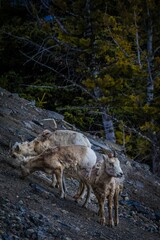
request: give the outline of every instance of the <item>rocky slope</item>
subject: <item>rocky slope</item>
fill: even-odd
[[[75,203],[72,197],[77,189],[77,182],[73,180],[67,179],[68,195],[65,200],[59,199],[58,190],[50,188],[48,183],[50,178],[39,172],[33,174],[23,181],[19,177],[20,175],[16,161],[12,159],[9,153],[10,147],[17,141],[31,140],[44,129],[54,130],[55,126],[53,119],[56,121],[59,129],[77,129],[64,121],[63,116],[51,111],[43,110],[35,107],[33,103],[21,98],[16,94],[12,94],[0,88],[0,190],[0,239],[10,240],[15,239],[48,239],[62,239],[66,240],[85,239],[109,239],[122,240],[129,239],[138,240],[160,239],[160,179],[152,174],[147,165],[139,164],[128,158],[124,154],[120,153],[120,146],[106,142],[87,134],[93,145],[93,149],[98,151],[102,148],[116,150],[118,154],[125,176],[124,196],[128,196],[125,198],[120,198],[120,205],[119,209],[120,213],[120,225],[114,228],[110,228],[107,226],[102,226],[98,223],[97,210],[97,202],[93,194],[87,209],[81,208],[82,202]],[[106,208],[106,216],[107,214],[107,206]]]

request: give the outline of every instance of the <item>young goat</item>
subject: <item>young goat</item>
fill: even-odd
[[[99,156],[96,163],[92,169],[90,177],[89,182],[98,201],[99,207],[98,216],[99,214],[99,220],[101,224],[105,224],[105,219],[104,208],[105,200],[107,197],[108,201],[109,225],[110,226],[118,225],[119,221],[118,214],[118,200],[119,192],[122,186],[123,180],[123,174],[122,169],[121,169],[119,160],[112,154],[108,154],[108,156],[106,155],[102,155],[102,157]],[[114,222],[113,220],[112,211],[113,205],[112,207],[113,202],[114,200],[114,207],[115,211],[114,218]],[[81,192],[77,198],[80,198],[82,193],[84,190],[84,186],[83,184],[81,191]],[[85,207],[88,201],[89,197],[88,195],[85,201],[84,205]]]
[[[25,177],[35,171],[38,170],[44,171],[45,173],[54,174],[56,175],[57,180],[60,190],[61,194],[61,198],[65,198],[65,191],[63,185],[62,178],[63,180],[63,174],[64,170],[66,170],[66,174],[71,177],[80,179],[87,187],[87,198],[89,197],[90,193],[90,186],[88,182],[90,175],[92,167],[95,165],[96,161],[97,158],[95,153],[91,148],[84,146],[77,145],[74,145],[70,146],[64,146],[52,148],[49,148],[43,151],[40,155],[32,157],[28,157],[28,160],[23,162],[22,163],[21,165],[22,177]]]

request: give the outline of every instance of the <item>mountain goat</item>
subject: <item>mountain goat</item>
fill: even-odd
[[[95,153],[91,148],[84,146],[76,145],[74,145],[70,146],[62,146],[51,148],[44,150],[41,154],[37,156],[30,157],[29,156],[27,161],[23,161],[21,165],[22,177],[25,177],[35,171],[40,170],[50,174],[55,174],[59,185],[61,195],[61,199],[65,197],[65,192],[62,179],[63,179],[63,175],[64,169],[67,176],[79,179],[87,186],[87,192],[89,196],[90,192],[90,185],[88,181],[91,171],[92,167],[95,165],[96,161],[97,158]]]
[[[80,145],[85,146],[91,148],[91,144],[86,136],[81,133],[69,130],[55,130],[53,133],[49,130],[44,130],[43,132],[36,137],[33,141],[20,143],[16,142],[13,146],[11,150],[12,157],[13,156],[19,158],[22,156],[22,158],[28,156],[36,155],[41,153],[46,149],[49,147],[59,146],[76,145]]]
[[[109,222],[109,226],[111,226],[118,225],[119,221],[118,214],[118,200],[119,192],[121,189],[124,180],[123,175],[122,169],[121,169],[119,160],[116,156],[112,154],[98,156],[96,164],[93,167],[90,176],[89,182],[88,182],[91,186],[94,193],[98,201],[99,207],[98,216],[99,214],[99,220],[101,224],[105,224],[105,218],[104,209],[105,199],[108,199],[108,204]],[[115,210],[114,219],[114,223],[113,220],[112,211],[113,205],[112,207],[113,202],[114,200],[114,212]],[[81,191],[81,192],[77,198],[81,198],[81,194],[84,190],[84,186],[83,184]],[[88,195],[85,201],[84,205],[85,207],[88,201],[89,197]]]

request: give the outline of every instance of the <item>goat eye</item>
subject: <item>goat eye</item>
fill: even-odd
[[[110,167],[111,166],[115,165],[113,163],[109,163]]]

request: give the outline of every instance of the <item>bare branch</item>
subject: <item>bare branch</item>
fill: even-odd
[[[153,141],[151,139],[144,135],[139,131],[133,127],[128,127],[127,125],[123,124],[123,127],[128,130],[135,133],[144,139],[148,141],[153,144]],[[114,119],[115,121],[120,123],[121,122],[123,121],[121,120],[120,120],[114,117],[112,117],[113,121]]]
[[[139,36],[137,22],[137,15],[135,11],[134,12],[135,25],[136,29],[136,39],[137,51],[138,59],[138,63],[140,67],[140,70],[142,68],[141,57],[140,49],[139,40]]]
[[[75,87],[79,88],[80,89],[84,92],[86,93],[91,97],[97,101],[97,98],[83,86],[79,84],[76,83],[75,78],[74,80],[66,78],[66,76],[55,69],[44,63],[40,62],[33,58],[22,52],[21,52],[25,57],[42,66],[54,72],[60,76],[66,81],[70,83]]]
[[[19,86],[29,87],[34,88],[39,88],[44,89],[42,88],[47,89],[63,89],[72,88],[70,87],[74,88],[74,85],[73,84],[65,86],[59,86],[55,85],[57,86],[52,86],[38,85],[23,84],[19,84]]]
[[[154,55],[160,50],[160,46],[159,46],[155,49],[154,54]]]
[[[110,28],[109,27],[108,25],[108,29],[111,37],[113,41],[124,54],[126,57],[129,57],[128,53],[122,48],[118,42],[114,37],[112,33]]]
[[[60,28],[64,33],[69,35],[69,33],[59,19],[55,16],[54,15],[55,20],[59,26]]]

